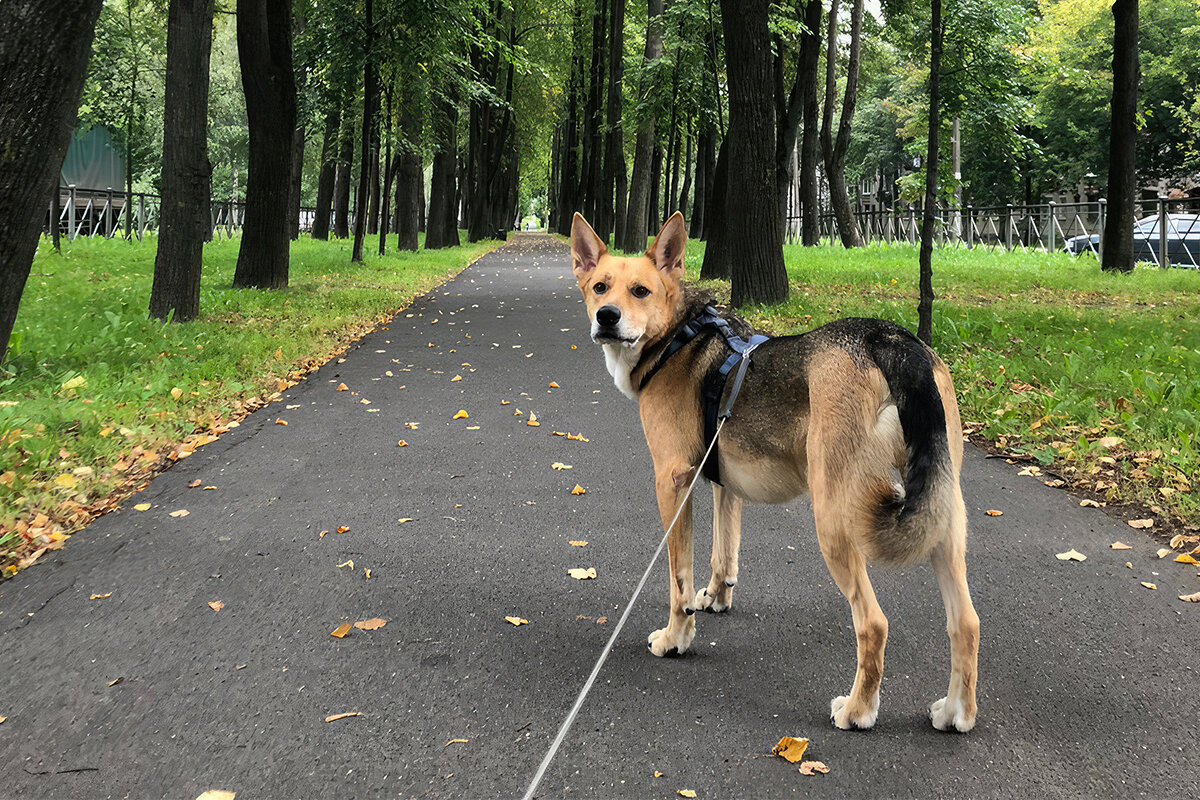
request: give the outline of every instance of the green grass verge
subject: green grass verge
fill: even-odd
[[[217,431],[327,359],[379,321],[495,245],[490,241],[444,250],[367,257],[364,264],[350,264],[350,242],[301,239],[292,245],[289,288],[281,291],[230,289],[240,240],[217,240],[205,246],[199,320],[166,326],[147,317],[156,239],[138,242],[77,239],[57,254],[43,238],[23,298],[8,359],[0,368],[0,564],[10,568],[16,558],[60,538],[110,507],[117,497],[171,458]]]
[[[1200,271],[1141,267],[1128,274],[1104,274],[1092,256],[955,249],[941,249],[934,252],[934,345],[952,369],[967,429],[1001,451],[1025,457],[1060,476],[1073,489],[1104,502],[1138,504],[1158,515],[1158,529],[1200,525],[1200,487],[1192,484],[1200,473]],[[915,331],[918,270],[915,246],[878,244],[851,251],[826,245],[813,248],[784,247],[792,297],[783,306],[741,309],[744,316],[758,328],[776,334],[799,333],[843,316],[869,316],[893,320]],[[697,279],[704,243],[689,240],[688,273]],[[727,284],[711,284],[727,298]]]

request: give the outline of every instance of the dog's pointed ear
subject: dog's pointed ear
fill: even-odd
[[[667,221],[646,253],[654,262],[658,269],[681,278],[684,272],[684,256],[687,238],[686,225],[682,214],[676,211]]]
[[[607,247],[580,213],[576,212],[573,218],[570,240],[570,246],[572,257],[573,271],[578,280],[582,281],[587,274],[596,267],[601,256],[608,252]]]

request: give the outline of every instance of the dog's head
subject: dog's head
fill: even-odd
[[[587,307],[593,341],[640,351],[645,344],[656,340],[670,331],[683,301],[684,253],[687,235],[683,216],[677,211],[666,223],[644,255],[632,257],[614,256],[580,213],[574,215],[570,242],[574,272]]]

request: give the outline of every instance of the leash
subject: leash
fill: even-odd
[[[727,416],[720,417],[716,431],[702,460],[671,522],[659,543],[642,577],[631,596],[628,603],[568,714],[561,725],[555,738],[523,796],[523,800],[532,800],[534,793],[572,725],[612,648],[627,620],[681,513],[690,498],[695,485],[702,474],[704,464],[712,452]]]

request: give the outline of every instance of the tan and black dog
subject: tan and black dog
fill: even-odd
[[[656,656],[684,653],[695,636],[695,610],[724,611],[730,607],[737,578],[742,501],[781,503],[807,491],[811,497],[820,548],[832,577],[850,603],[857,640],[857,669],[850,694],[832,699],[831,719],[838,728],[870,729],[876,720],[888,624],[868,579],[866,560],[900,565],[930,559],[944,600],[951,646],[949,692],[928,709],[935,728],[968,732],[975,724],[979,622],[968,592],[965,568],[966,517],[959,481],[962,453],[961,423],[949,371],[935,353],[902,327],[880,320],[846,318],[801,335],[771,338],[756,349],[715,451],[720,483],[713,482],[714,509],[711,581],[697,593],[693,583],[693,542],[690,500],[669,536],[670,609],[667,626],[649,635],[649,649]],[[670,524],[706,450],[701,389],[706,377],[729,357],[731,350],[714,330],[700,333],[670,354],[667,349],[684,325],[704,312],[707,298],[683,286],[686,227],[679,213],[674,214],[642,257],[613,256],[580,214],[574,216],[571,237],[573,270],[585,299],[593,341],[603,346],[607,368],[621,392],[638,401],[646,440],[653,459],[658,504],[664,528]],[[741,337],[750,334],[747,325],[730,315],[727,322]]]

